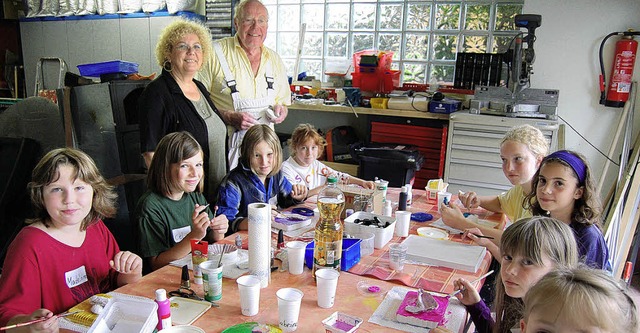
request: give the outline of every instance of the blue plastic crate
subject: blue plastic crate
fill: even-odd
[[[82,76],[91,77],[100,77],[100,75],[106,74],[119,73],[130,74],[138,72],[138,64],[136,63],[123,61],[119,60],[104,62],[97,63],[93,63],[78,65],[77,66]]]
[[[340,267],[342,271],[347,271],[357,263],[359,262],[361,257],[360,252],[360,247],[361,239],[346,238],[342,240],[342,256],[341,260]],[[313,262],[314,242],[310,242],[306,247],[305,258],[305,265],[309,268],[313,268]]]

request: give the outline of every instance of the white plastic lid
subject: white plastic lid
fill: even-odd
[[[391,208],[391,204],[392,204],[390,200],[387,200],[386,202],[386,206],[389,208]]]
[[[407,187],[406,186],[402,186],[401,188],[401,192],[407,192]]]
[[[156,300],[159,301],[163,301],[167,299],[167,294],[165,289],[157,289],[155,292],[156,296]]]

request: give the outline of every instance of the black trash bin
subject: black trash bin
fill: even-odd
[[[385,143],[375,143],[363,144],[357,143],[351,146],[351,152],[353,159],[359,162],[359,166],[358,177],[367,180],[374,180],[375,177],[389,181],[389,187],[400,187],[411,182],[415,175],[415,171],[419,171],[424,162],[424,157],[419,151],[417,146],[401,144]]]

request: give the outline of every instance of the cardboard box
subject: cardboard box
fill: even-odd
[[[382,192],[374,190],[366,189],[356,185],[349,185],[339,184],[338,186],[343,192],[345,196],[345,208],[342,213],[343,220],[346,216],[346,209],[354,209],[354,200],[357,195],[363,195],[371,197],[371,201],[373,212],[376,214],[381,215],[384,207],[384,202]]]

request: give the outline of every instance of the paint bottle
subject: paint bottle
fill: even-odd
[[[406,186],[402,186],[401,189],[401,191],[399,195],[398,208],[399,211],[406,211],[407,203],[407,190]]]
[[[408,183],[405,185],[407,189],[407,197],[406,204],[407,206],[411,206],[412,204],[412,187],[411,183]]]
[[[383,211],[383,215],[389,217],[393,216],[392,215],[392,211],[391,200],[387,200]]]
[[[170,302],[167,298],[167,294],[165,289],[158,289],[155,291],[156,297],[155,301],[158,305],[158,311],[157,309],[158,319],[157,330],[159,331],[163,329],[170,328],[172,325],[171,319]]]

